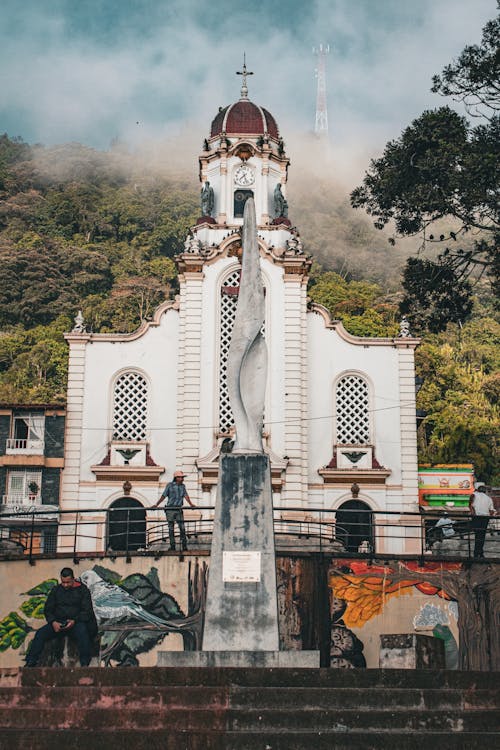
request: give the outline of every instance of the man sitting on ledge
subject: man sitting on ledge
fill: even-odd
[[[57,638],[62,639],[67,636],[76,640],[81,666],[88,666],[91,659],[91,641],[98,631],[89,590],[83,583],[75,580],[72,569],[65,566],[60,573],[61,582],[52,588],[45,603],[44,612],[47,624],[37,631],[26,656],[26,667],[36,667],[43,651],[45,644],[50,640]]]

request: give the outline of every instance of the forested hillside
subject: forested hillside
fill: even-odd
[[[87,326],[94,331],[131,331],[151,315],[158,303],[176,292],[176,271],[173,257],[182,250],[187,231],[199,215],[199,187],[196,173],[147,168],[140,158],[116,147],[104,153],[76,144],[50,148],[29,145],[5,135],[0,137],[0,261],[3,291],[0,297],[0,402],[64,402],[68,351],[62,333],[71,329],[76,312],[82,308]],[[333,317],[342,319],[346,328],[356,335],[395,336],[399,330],[400,274],[410,248],[394,250],[387,242],[387,236],[374,229],[367,217],[349,207],[348,193],[303,171],[289,186],[290,218],[299,227],[305,248],[315,259],[311,276],[310,297],[328,307]],[[419,430],[421,459],[435,462],[472,460],[485,480],[500,482],[495,476],[497,409],[500,381],[498,362],[500,326],[493,316],[493,306],[483,297],[469,320],[449,327],[442,333],[429,335],[423,327],[423,343],[417,354],[418,369],[425,382],[419,394],[419,407],[427,412]]]

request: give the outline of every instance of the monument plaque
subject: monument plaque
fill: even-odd
[[[247,582],[251,583],[260,582],[261,578],[261,551],[223,551],[223,582]]]

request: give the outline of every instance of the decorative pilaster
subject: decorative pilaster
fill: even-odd
[[[306,259],[302,256],[302,264],[298,263],[290,274],[285,267],[284,311],[285,347],[284,377],[285,407],[285,454],[290,458],[286,473],[286,482],[283,493],[283,504],[297,505],[307,501],[308,488],[307,475],[307,439],[308,433],[307,410],[307,366],[306,321],[307,308],[306,301],[306,277],[303,273]]]
[[[414,350],[419,340],[408,338],[404,338],[404,345],[398,345],[399,363],[400,432],[401,444],[402,511],[415,511],[418,500],[418,465],[416,423]]]
[[[197,470],[195,462],[200,453],[199,437],[200,431],[201,350],[202,314],[202,290],[203,278],[201,258],[196,263],[193,257],[193,261],[179,278],[180,282],[180,311],[178,381],[178,398],[176,454],[176,468],[182,470],[187,474],[185,484],[192,497],[197,498],[199,491],[197,477]]]
[[[67,402],[65,453],[65,466],[62,475],[61,498],[61,509],[75,508],[79,499],[79,491],[83,421],[84,391],[85,359],[85,349],[90,336],[86,334],[71,334],[65,336],[69,346]]]

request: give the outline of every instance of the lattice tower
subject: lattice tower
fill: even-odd
[[[317,58],[317,66],[316,70],[317,86],[316,107],[315,126],[314,131],[319,136],[328,136],[328,130],[327,98],[326,93],[326,57],[329,53],[330,49],[328,45],[324,45],[320,44],[318,48],[313,48],[313,53]]]

